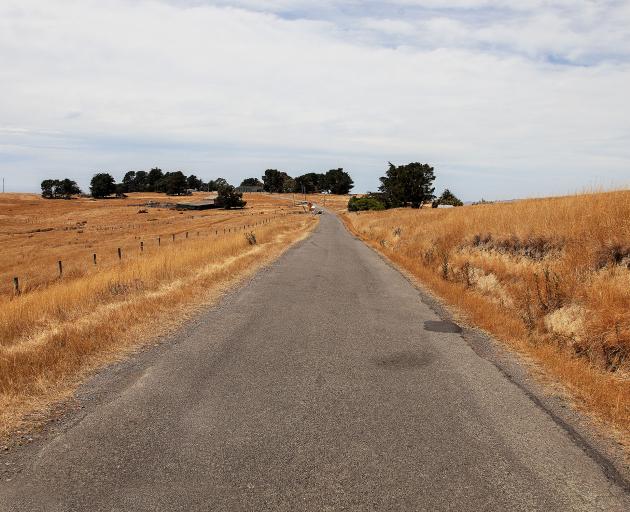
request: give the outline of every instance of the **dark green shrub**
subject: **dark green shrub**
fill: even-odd
[[[348,211],[356,211],[377,210],[375,211],[385,210],[385,206],[382,202],[377,199],[373,197],[351,197],[348,203]]]

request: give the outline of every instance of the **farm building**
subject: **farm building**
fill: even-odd
[[[181,203],[176,203],[176,210],[204,210],[218,208],[213,199],[209,199],[211,200],[206,200],[201,202]]]

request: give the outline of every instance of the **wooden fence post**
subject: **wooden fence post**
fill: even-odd
[[[175,234],[172,234],[172,241],[175,242]]]
[[[188,239],[189,235],[189,234],[187,231],[185,235],[186,239]]]
[[[122,253],[121,248],[118,248],[118,255],[120,261],[122,258]]]
[[[63,275],[63,265],[61,260],[59,260],[58,262],[59,274],[60,279]]]
[[[142,240],[140,243],[140,249],[142,253],[144,249],[144,244]]]
[[[93,255],[93,261],[94,265],[97,265],[97,255],[95,252]]]
[[[158,247],[162,246],[161,245],[161,237],[158,237]]]
[[[14,285],[15,295],[20,295],[19,279],[18,277],[14,277],[13,279]]]

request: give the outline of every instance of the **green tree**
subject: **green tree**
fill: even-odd
[[[435,179],[434,168],[426,164],[421,164],[416,162],[405,165],[395,166],[390,161],[386,176],[380,177],[381,185],[379,189],[383,194],[389,207],[397,207],[410,205],[414,208],[419,208],[423,202],[433,200],[434,187],[432,185]]]
[[[41,182],[42,197],[49,199],[57,199],[59,198],[68,199],[75,195],[81,194],[82,192],[75,181],[66,178],[62,180],[54,179],[48,179]]]
[[[55,189],[59,182],[59,180],[47,179],[41,182],[42,197],[44,198],[51,199],[55,197]]]
[[[157,185],[157,191],[165,193],[168,195],[182,195],[186,193],[188,184],[186,176],[180,171],[176,171],[174,172],[167,172]]]
[[[230,186],[230,185],[227,180],[221,177],[219,178],[217,178],[214,183],[215,183],[216,188],[217,192],[220,188]]]
[[[282,188],[281,192],[285,193],[289,193],[293,192],[296,188],[296,184],[295,180],[291,177],[287,175],[285,179],[283,180],[282,184]]]
[[[60,181],[57,190],[58,190],[57,194],[64,198],[68,199],[72,196],[81,194],[82,192],[75,181],[66,178]]]
[[[158,168],[154,168],[149,171],[147,178],[147,187],[148,191],[159,192],[159,185],[161,181],[164,177],[164,174],[162,170]]]
[[[215,180],[209,180],[204,186],[204,190],[209,192],[214,191],[216,191],[218,188]]]
[[[322,173],[316,173],[310,172],[295,178],[295,186],[294,191],[300,193],[317,193],[328,190],[326,176]]]
[[[126,185],[122,183],[117,183],[115,186],[115,194],[117,198],[125,198],[127,197],[126,192],[128,192]]]
[[[114,178],[108,173],[98,173],[91,179],[90,189],[92,197],[97,198],[103,198],[111,195],[116,192],[116,186]]]
[[[290,178],[287,173],[273,169],[267,169],[262,179],[264,184],[264,190],[271,193],[278,192],[276,193],[283,192],[285,188],[284,181]]]
[[[137,171],[134,178],[133,185],[136,191],[141,192],[150,190],[149,182],[148,177],[148,173],[145,171]]]
[[[262,187],[263,183],[257,178],[251,177],[253,178],[247,178],[242,181],[240,185],[240,186],[245,187],[245,186],[250,187]]]
[[[350,175],[343,170],[343,168],[336,169],[332,169],[327,172],[325,176],[327,189],[333,194],[345,195],[354,187],[354,183]]]
[[[197,190],[201,190],[203,185],[203,184],[202,180],[201,180],[194,175],[190,175],[187,179],[187,185],[188,189]]]
[[[246,202],[242,200],[242,193],[236,191],[235,187],[231,185],[227,184],[222,184],[218,189],[218,194],[215,200],[215,204],[221,208],[229,209],[234,208],[241,208],[245,206]]]
[[[462,206],[463,202],[454,195],[449,189],[445,189],[441,196],[435,201],[434,201],[433,205],[436,207],[441,204],[444,205],[458,206]]]
[[[122,191],[126,193],[127,192],[137,192],[136,171],[128,171],[124,176],[121,184]]]

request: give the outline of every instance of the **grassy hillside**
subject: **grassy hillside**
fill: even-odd
[[[349,228],[388,258],[408,271],[459,310],[463,316],[536,360],[546,372],[565,384],[582,405],[630,435],[630,190],[446,209],[396,210],[342,214]]]

